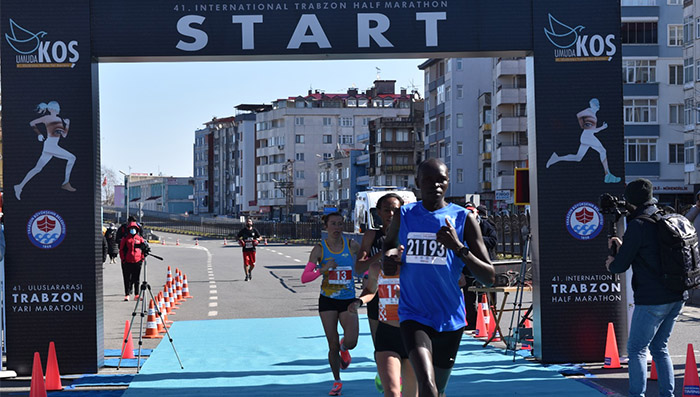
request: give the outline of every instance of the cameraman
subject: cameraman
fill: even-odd
[[[124,301],[129,301],[129,297],[133,290],[135,295],[134,298],[138,300],[139,296],[141,266],[145,257],[151,249],[143,237],[138,233],[140,229],[139,225],[135,221],[127,224],[125,236],[120,240],[120,254],[124,285],[125,294]]]
[[[646,387],[647,365],[647,347],[657,365],[659,396],[673,396],[674,384],[673,366],[668,351],[667,344],[675,322],[687,298],[687,292],[676,292],[668,289],[662,284],[660,276],[661,272],[660,254],[657,225],[638,218],[642,215],[650,216],[658,211],[656,200],[652,198],[653,185],[648,179],[638,179],[627,184],[624,195],[630,208],[627,228],[623,240],[617,237],[611,237],[608,242],[609,246],[615,245],[618,251],[615,257],[607,256],[606,267],[612,273],[624,273],[631,265],[633,270],[632,283],[635,304],[631,322],[627,348],[629,357],[629,396],[644,396]]]

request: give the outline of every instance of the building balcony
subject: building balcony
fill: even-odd
[[[420,143],[413,141],[383,141],[378,144],[378,147],[382,150],[397,150],[407,151],[420,150]]]
[[[365,143],[369,141],[369,137],[370,137],[369,133],[363,133],[357,135],[357,142],[361,143]]]
[[[479,187],[481,192],[491,191],[491,182],[489,181],[483,181],[485,182],[480,182]]]
[[[484,152],[479,154],[479,160],[481,163],[486,162],[490,162],[492,158],[492,153],[490,152]]]
[[[509,75],[524,75],[526,72],[526,63],[525,59],[521,59],[513,60],[507,59],[509,60],[501,60],[497,63],[496,68],[496,75],[497,77]]]
[[[503,132],[521,132],[527,131],[527,117],[514,117],[502,116],[498,118],[496,125],[496,133]]]
[[[416,169],[416,165],[407,164],[409,165],[386,165],[380,166],[381,174],[411,174],[415,173]]]
[[[525,88],[509,88],[501,86],[497,90],[495,103],[498,105],[503,104],[518,104],[527,102],[527,94]]]
[[[493,190],[514,190],[514,174],[507,175],[503,175],[497,176],[494,182]]]
[[[359,165],[365,165],[369,163],[369,154],[365,153],[366,154],[359,155],[356,159],[356,164]]]
[[[490,133],[491,129],[492,129],[492,125],[489,123],[485,123],[481,125],[480,124],[479,130],[482,132],[486,132]]]
[[[494,160],[497,162],[506,161],[520,161],[527,160],[527,146],[514,146],[516,145],[510,146],[502,145],[495,150]]]

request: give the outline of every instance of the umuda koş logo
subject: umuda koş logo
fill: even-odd
[[[554,56],[556,62],[610,61],[616,53],[617,48],[614,42],[615,38],[615,34],[608,34],[604,35],[598,34],[585,34],[586,27],[582,25],[573,26],[558,20],[549,13],[548,18],[549,26],[544,27],[544,33],[549,42],[554,46]]]
[[[66,226],[62,217],[54,211],[47,210],[43,210],[34,214],[29,220],[27,224],[27,234],[30,241],[39,248],[46,249],[56,248],[64,240],[66,233]]]
[[[567,229],[572,236],[579,240],[589,240],[594,238],[599,234],[603,227],[604,223],[602,214],[599,209],[595,204],[588,202],[580,202],[571,207],[567,213],[566,218],[566,225]]]
[[[31,30],[21,26],[12,19],[9,19],[9,24],[10,32],[5,34],[5,39],[9,46],[16,52],[15,61],[18,68],[73,68],[80,58],[78,50],[78,41],[74,40],[68,42],[60,40],[48,40],[50,35],[46,31],[40,30]]]

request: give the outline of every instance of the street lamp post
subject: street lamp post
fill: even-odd
[[[126,187],[125,189],[126,197],[125,201],[126,209],[126,218],[128,222],[129,214],[129,187],[130,183],[131,167],[129,167],[129,175],[124,172],[120,170],[119,171],[125,178],[125,183]]]

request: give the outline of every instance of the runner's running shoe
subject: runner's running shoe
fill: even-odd
[[[340,341],[341,348],[340,355],[341,360],[340,363],[340,368],[344,370],[345,369],[347,369],[351,362],[351,356],[348,350],[342,350],[343,342],[344,342],[344,338],[343,337]]]
[[[342,382],[334,382],[331,390],[329,393],[330,396],[338,396],[342,394]]]

